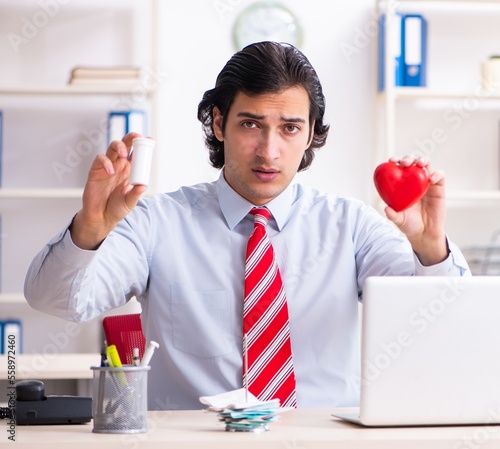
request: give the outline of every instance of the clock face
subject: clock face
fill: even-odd
[[[234,41],[238,51],[249,44],[262,41],[272,41],[289,43],[297,47],[300,46],[302,39],[302,30],[297,19],[291,11],[279,3],[261,2],[252,5],[243,11],[236,20],[233,31]]]

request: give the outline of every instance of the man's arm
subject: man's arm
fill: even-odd
[[[83,250],[74,244],[67,229],[54,238],[32,261],[26,277],[24,289],[25,296],[30,306],[39,311],[73,321],[86,321],[94,318],[109,310],[123,305],[133,296],[139,297],[146,292],[149,272],[148,256],[154,243],[154,234],[148,204],[144,204],[136,207],[133,213],[120,223],[96,250]]]

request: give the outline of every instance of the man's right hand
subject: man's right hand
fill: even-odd
[[[83,194],[83,206],[74,219],[70,227],[72,241],[81,249],[92,250],[96,249],[115,227],[135,206],[147,187],[141,185],[133,186],[129,184],[130,162],[127,157],[131,149],[133,139],[141,136],[136,133],[129,133],[120,141],[113,141],[108,148],[106,154],[99,154],[94,160],[90,170]]]

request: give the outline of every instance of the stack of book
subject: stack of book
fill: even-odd
[[[140,83],[142,74],[141,68],[137,67],[75,67],[71,72],[68,84],[78,86],[94,86],[98,85],[113,86],[134,86]]]

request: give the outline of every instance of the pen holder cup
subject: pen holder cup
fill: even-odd
[[[91,367],[94,373],[93,380],[93,433],[142,433],[147,432],[147,376],[150,366],[125,366],[119,368],[103,367]]]

